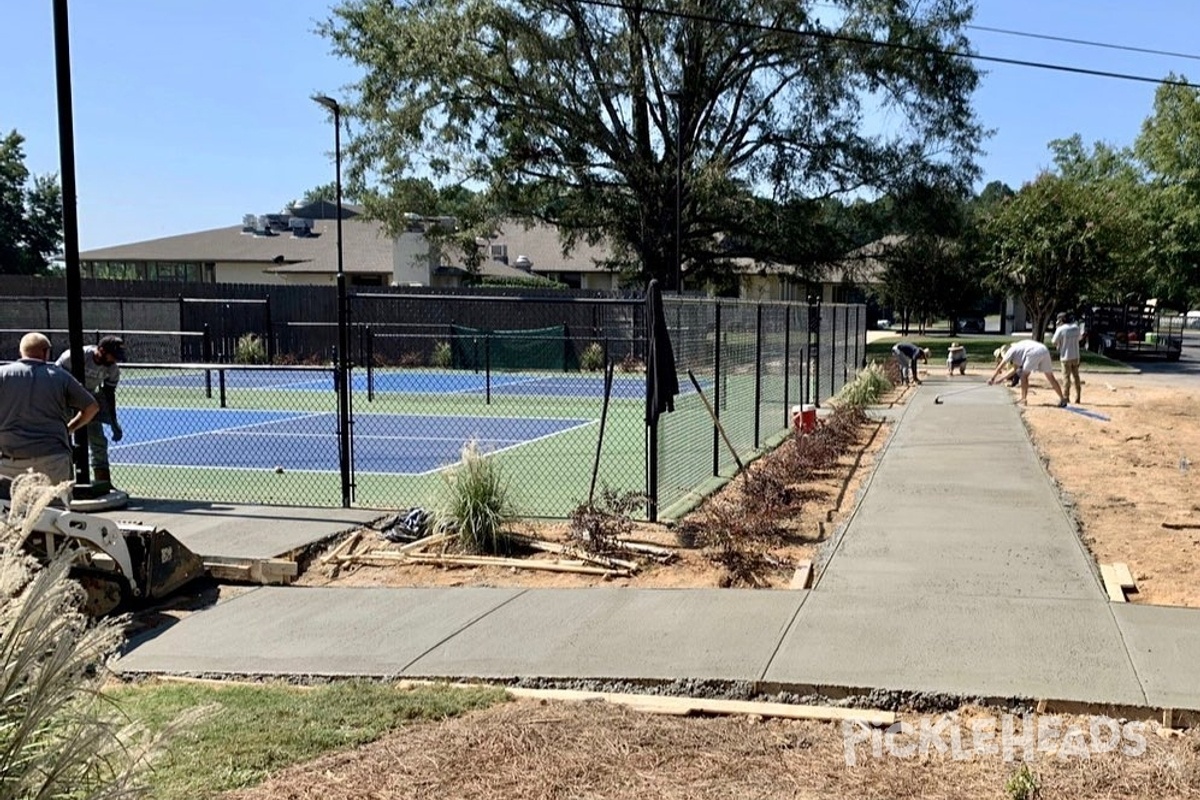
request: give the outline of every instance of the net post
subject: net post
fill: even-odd
[[[759,302],[756,306],[755,368],[754,403],[754,449],[757,450],[760,444],[761,432],[762,377],[762,370],[763,306]]]

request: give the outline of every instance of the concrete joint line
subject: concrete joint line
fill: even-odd
[[[770,670],[773,663],[778,654],[780,649],[790,633],[796,622],[802,609],[811,593],[811,588],[805,592],[803,597],[776,642],[774,647],[765,664],[754,683],[756,688],[764,682],[765,676]]]
[[[1105,602],[1107,610],[1120,640],[1127,664],[1136,680],[1143,699],[1147,707],[1151,706],[1146,689],[1141,676],[1138,672],[1133,660],[1130,650],[1123,631],[1116,617],[1114,609],[1114,604],[1110,602]]]
[[[518,592],[511,597],[478,615],[430,646],[400,667],[399,673],[402,673],[410,668],[417,662],[437,649],[458,635],[527,593],[530,589],[526,588]]]

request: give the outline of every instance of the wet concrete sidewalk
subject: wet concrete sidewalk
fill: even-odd
[[[576,589],[422,589],[265,587],[252,590],[135,642],[116,667],[130,673],[351,675],[470,679],[521,678],[652,681],[695,679],[744,681],[805,692],[879,689],[999,698],[1013,697],[1146,707],[1199,709],[1200,610],[1111,604],[1005,389],[983,388],[932,403],[936,393],[966,385],[929,382],[910,396],[852,518],[827,549],[811,591]]]

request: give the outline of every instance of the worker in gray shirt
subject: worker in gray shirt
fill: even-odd
[[[103,426],[107,424],[111,427],[113,442],[119,442],[123,437],[123,431],[117,419],[115,391],[120,378],[120,370],[118,363],[125,360],[126,356],[123,340],[116,336],[105,336],[94,346],[83,347],[84,377],[83,384],[94,396],[100,407],[100,411],[88,426],[87,435],[93,479],[92,484],[94,494],[106,493],[113,489],[108,452],[108,442]],[[67,370],[73,370],[69,349],[58,358],[57,365]]]
[[[51,343],[44,334],[33,332],[25,335],[20,342],[20,360],[0,366],[0,479],[0,492],[7,493],[10,479],[31,470],[47,476],[55,483],[71,480],[74,475],[70,437],[75,431],[89,423],[99,411],[99,403],[68,371],[48,362],[51,354]]]

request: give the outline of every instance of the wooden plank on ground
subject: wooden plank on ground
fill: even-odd
[[[1175,530],[1200,529],[1200,522],[1194,523],[1172,522],[1165,521],[1160,524],[1164,528]]]
[[[1115,569],[1112,564],[1101,564],[1100,569],[1102,581],[1109,599],[1112,602],[1118,602],[1122,603],[1127,602]]]
[[[356,530],[337,545],[321,558],[320,562],[323,564],[328,564],[334,561],[340,556],[352,550],[362,535],[362,530]]]
[[[676,715],[701,714],[726,715],[739,715],[831,721],[857,721],[872,725],[889,726],[897,720],[894,712],[872,709],[858,709],[688,697],[592,692],[576,690],[532,689],[506,687],[507,692],[516,697],[550,700],[573,701],[599,700],[624,705],[646,712]]]
[[[1136,591],[1136,583],[1127,564],[1122,562],[1117,562],[1112,565],[1114,569],[1115,575],[1121,588],[1127,591]]]
[[[798,590],[809,589],[811,585],[812,575],[812,565],[811,561],[800,561],[797,567],[788,589]]]

